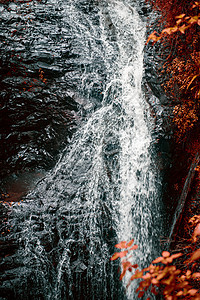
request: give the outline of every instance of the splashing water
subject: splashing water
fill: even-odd
[[[102,1],[98,5],[96,19],[91,19],[80,9],[78,1],[70,1],[64,5],[65,18],[75,37],[73,44],[80,52],[79,59],[83,65],[81,74],[77,80],[80,94],[88,100],[88,116],[71,140],[71,146],[65,150],[55,168],[37,186],[20,206],[16,205],[11,216],[14,230],[13,236],[19,240],[20,246],[15,258],[19,263],[15,288],[18,299],[116,299],[137,299],[134,291],[135,285],[125,294],[123,285],[119,283],[116,268],[109,260],[114,250],[114,246],[117,242],[134,238],[139,247],[134,256],[133,261],[142,267],[149,262],[158,249],[158,239],[161,229],[160,201],[156,186],[158,182],[158,175],[152,159],[151,148],[152,141],[149,128],[151,120],[147,116],[147,107],[143,96],[141,87],[143,72],[143,51],[145,36],[145,27],[131,1]],[[104,79],[101,95],[95,109],[93,103],[94,83]],[[125,277],[124,286],[128,283]]]

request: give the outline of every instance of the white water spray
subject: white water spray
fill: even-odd
[[[145,24],[141,21],[135,8],[131,6],[131,1],[102,1],[99,5],[99,23],[95,25],[80,12],[75,5],[77,1],[67,3],[66,10],[69,14],[68,23],[71,22],[76,38],[74,45],[79,45],[80,54],[79,58],[85,66],[79,80],[81,93],[87,97],[87,101],[92,103],[91,93],[94,83],[100,79],[98,64],[103,63],[106,75],[103,91],[103,101],[97,110],[91,113],[88,118],[74,136],[69,146],[54,169],[27,198],[23,205],[15,208],[15,224],[23,244],[18,253],[23,257],[26,270],[23,281],[30,277],[37,278],[35,289],[39,289],[44,299],[103,299],[122,299],[121,290],[116,282],[115,273],[109,261],[114,244],[120,241],[135,238],[140,247],[133,260],[141,266],[150,261],[161,229],[158,225],[160,221],[160,203],[156,190],[156,171],[150,154],[151,138],[146,114],[147,108],[142,94],[143,56],[143,51],[145,36]],[[130,299],[136,299],[133,286],[126,297]]]

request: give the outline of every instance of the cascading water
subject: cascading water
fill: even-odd
[[[117,242],[134,238],[139,245],[139,250],[135,252],[134,261],[141,266],[149,262],[158,249],[158,238],[162,230],[160,210],[161,205],[156,187],[157,181],[157,172],[151,156],[151,148],[150,121],[141,88],[143,69],[143,51],[145,36],[145,27],[131,1],[122,1],[101,1],[96,4],[98,22],[88,17],[81,8],[81,1],[68,1],[65,5],[66,20],[75,38],[72,44],[79,49],[79,60],[82,60],[82,72],[77,80],[80,94],[87,99],[88,116],[71,140],[71,146],[66,149],[56,166],[37,186],[27,197],[21,205],[14,206],[10,219],[13,226],[13,238],[18,239],[20,246],[14,258],[18,265],[16,269],[14,287],[16,299],[78,299],[137,299],[132,287],[126,295],[123,286],[119,283],[116,265],[109,261]],[[95,103],[96,107],[92,109],[94,85],[103,78],[101,102]]]

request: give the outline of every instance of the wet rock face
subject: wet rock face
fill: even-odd
[[[62,17],[63,15],[62,8],[52,2],[47,4],[40,2],[16,2],[0,2],[0,108],[0,176],[3,177],[10,173],[22,170],[31,170],[37,167],[47,169],[51,167],[55,162],[60,151],[66,144],[69,137],[73,133],[80,118],[76,112],[81,109],[79,102],[71,91],[75,86],[79,65],[74,63],[78,57],[78,53],[73,53],[71,46],[71,38]]]
[[[0,177],[5,177],[9,174],[15,173],[21,170],[31,172],[37,168],[48,169],[52,167],[58,159],[58,155],[66,145],[68,139],[76,129],[77,125],[84,114],[88,98],[92,98],[93,106],[98,105],[99,101],[100,80],[95,81],[93,77],[91,68],[91,78],[87,78],[86,86],[92,86],[90,95],[84,91],[83,85],[80,81],[80,75],[86,70],[90,69],[90,63],[87,59],[90,55],[90,47],[76,39],[77,29],[70,18],[66,18],[68,11],[67,2],[63,1],[58,3],[52,0],[45,3],[41,1],[17,1],[13,2],[0,0],[0,7],[0,138]],[[98,24],[98,2],[92,1],[82,1],[76,2],[77,8],[90,17],[90,23]],[[146,79],[157,96],[154,81],[158,87],[159,85],[156,75],[152,68],[152,56],[148,54],[146,61]],[[138,7],[141,17],[145,18],[150,14],[150,9],[143,0],[138,0]],[[93,68],[99,69],[99,77],[103,78],[105,72],[102,62],[96,60]],[[80,53],[84,53],[86,61],[83,61],[83,54],[80,60]]]

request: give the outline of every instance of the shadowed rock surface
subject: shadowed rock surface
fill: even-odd
[[[29,2],[15,1],[0,4],[0,101],[0,176],[4,177],[8,174],[21,171],[31,171],[37,168],[50,169],[58,158],[59,151],[64,148],[81,118],[81,108],[86,100],[81,90],[77,90],[77,85],[81,68],[84,68],[84,63],[78,59],[80,50],[75,46],[76,42],[72,29],[65,18],[65,2],[59,3],[51,1],[44,3],[35,1]]]

